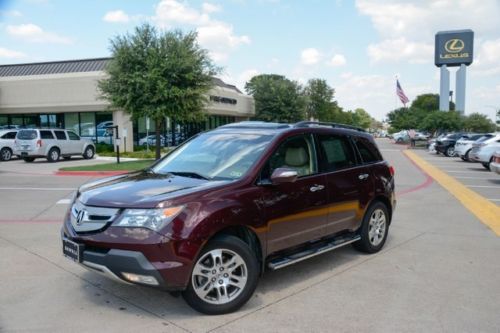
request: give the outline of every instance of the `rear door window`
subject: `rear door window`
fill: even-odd
[[[57,140],[67,140],[66,135],[64,131],[54,131],[54,132],[56,136]]]
[[[356,165],[356,160],[354,151],[352,145],[346,137],[334,135],[317,135],[318,143],[321,157],[320,162],[320,170],[323,172],[330,172],[344,169],[352,167]]]
[[[40,133],[41,139],[54,139],[54,137],[52,133],[52,131],[46,130],[41,130]]]
[[[364,164],[375,163],[383,160],[383,159],[376,146],[366,138],[358,137],[359,138],[354,138],[354,142],[361,156],[362,160]]]
[[[30,140],[37,139],[37,132],[34,130],[22,130],[18,132],[17,137],[18,139],[23,140]]]

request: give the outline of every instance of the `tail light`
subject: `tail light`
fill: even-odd
[[[393,166],[391,164],[389,167],[389,171],[392,177],[393,176],[395,175],[395,170]]]
[[[42,140],[40,139],[36,141],[38,142],[36,144],[38,148],[41,147],[42,147]]]

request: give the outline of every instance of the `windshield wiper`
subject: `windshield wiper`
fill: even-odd
[[[192,178],[194,178],[206,180],[211,180],[208,177],[195,172],[190,172],[172,171],[168,171],[165,173],[169,173],[175,175],[187,177]]]

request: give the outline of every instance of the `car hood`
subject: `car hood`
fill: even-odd
[[[223,180],[211,181],[167,174],[156,174],[146,171],[142,171],[124,175],[106,178],[101,180],[83,185],[79,190],[78,197],[83,204],[91,206],[125,208],[154,208],[161,202],[196,192],[226,185],[231,181]]]

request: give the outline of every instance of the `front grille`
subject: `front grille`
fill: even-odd
[[[110,223],[115,219],[119,212],[119,209],[114,208],[94,207],[90,206],[86,206],[77,200],[71,208],[71,213],[70,217],[72,226],[77,233],[81,233],[95,231],[99,230],[103,228],[109,223]]]

